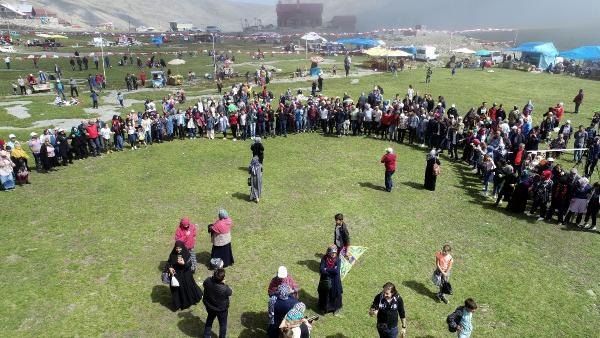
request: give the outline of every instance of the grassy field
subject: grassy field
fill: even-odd
[[[474,297],[481,307],[474,317],[475,337],[597,337],[600,310],[598,306],[600,245],[598,232],[581,232],[505,213],[480,196],[481,182],[462,165],[442,160],[443,171],[435,194],[421,189],[426,156],[423,150],[366,138],[329,138],[315,133],[265,140],[264,194],[260,204],[249,203],[245,169],[250,159],[249,143],[218,140],[179,141],[85,160],[47,175],[32,174],[32,184],[2,195],[0,258],[5,271],[0,278],[5,294],[0,303],[0,328],[5,336],[200,336],[206,314],[202,304],[177,314],[169,311],[170,290],[159,282],[160,267],[167,258],[178,219],[186,214],[202,228],[215,219],[218,208],[225,207],[234,219],[233,248],[237,264],[228,270],[227,281],[234,290],[229,317],[229,337],[260,337],[266,328],[266,286],[280,264],[285,264],[301,286],[300,298],[313,313],[316,308],[319,257],[333,238],[333,214],[344,212],[354,244],[370,248],[344,281],[344,309],[341,317],[325,316],[315,326],[314,337],[376,337],[375,320],[366,314],[371,300],[387,280],[395,283],[406,304],[409,337],[448,337],[444,318],[467,297]],[[537,122],[546,107],[565,101],[568,118],[576,125],[589,123],[591,109],[600,105],[600,83],[561,76],[527,74],[513,71],[461,71],[452,79],[448,70],[435,69],[432,84],[424,85],[424,71],[404,72],[396,78],[387,73],[361,77],[356,85],[346,78],[325,80],[325,95],[340,96],[346,91],[354,97],[380,83],[387,97],[404,92],[410,83],[420,91],[444,96],[449,104],[456,103],[461,113],[483,101],[522,106],[529,99],[534,99]],[[47,104],[53,98],[33,95],[28,106],[32,118],[19,121],[0,109],[0,126],[22,127],[0,131],[3,136],[14,131],[22,140],[32,130],[31,123],[50,118],[88,118],[83,106],[59,110]],[[434,254],[445,242],[453,245],[456,262],[452,277],[455,293],[449,305],[436,303],[430,278],[434,265]],[[379,161],[385,147],[392,145],[400,156],[392,194],[383,192],[383,169]],[[201,263],[207,262],[210,250],[209,236],[199,230],[197,249]],[[588,92],[580,115],[571,114],[570,101],[580,87]],[[276,83],[269,87],[276,95],[288,88],[308,88],[311,82]],[[135,99],[165,95],[163,91],[131,94]],[[199,284],[210,273],[203,268],[195,274]],[[212,86],[189,88],[198,94]]]

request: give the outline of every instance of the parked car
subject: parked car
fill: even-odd
[[[417,60],[429,62],[428,61],[436,61],[439,55],[436,52],[436,47],[430,46],[417,47],[415,59]]]

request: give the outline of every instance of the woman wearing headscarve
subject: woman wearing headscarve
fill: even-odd
[[[326,313],[333,312],[336,316],[342,308],[342,298],[343,290],[340,273],[341,261],[337,253],[337,248],[334,244],[327,249],[327,253],[322,257],[319,270],[320,272],[320,279],[318,287],[318,293],[319,297],[318,302],[319,309],[325,314]]]
[[[40,152],[41,159],[44,172],[46,172],[50,170],[58,165],[56,157],[55,150],[54,146],[50,143],[50,138],[46,137],[41,147]]]
[[[177,241],[168,259],[167,266],[170,276],[176,278],[179,286],[173,286],[173,282],[171,282],[170,290],[171,290],[174,311],[186,309],[193,305],[197,304],[202,298],[202,291],[196,283],[191,270],[192,262],[190,252],[185,248],[185,243],[181,241]]]
[[[196,236],[197,228],[196,224],[191,223],[188,217],[183,217],[180,221],[179,227],[177,228],[175,236],[175,240],[184,242],[186,248],[189,252],[191,256],[192,262],[191,270],[194,272],[196,271],[197,261],[194,249],[196,242]]]
[[[287,313],[299,302],[294,297],[290,296],[292,291],[290,287],[286,284],[281,284],[277,289],[275,296],[270,298],[268,306],[269,324],[267,332],[269,338],[279,338],[279,328]]]
[[[223,268],[227,267],[234,264],[234,259],[231,246],[231,233],[232,221],[226,210],[220,209],[218,213],[219,219],[209,226],[209,232],[211,235],[211,240],[213,245],[210,259],[219,258],[223,261]]]
[[[304,313],[306,309],[306,304],[299,302],[295,304],[291,310],[289,310],[279,327],[281,332],[281,336],[285,338],[310,338],[310,331],[312,328],[311,323],[304,317]]]
[[[258,203],[262,193],[262,172],[263,170],[262,165],[258,156],[254,156],[252,160],[248,169],[250,176],[250,201],[254,200]]]
[[[521,175],[512,195],[507,205],[507,210],[516,213],[524,213],[526,209],[527,205],[527,201],[530,187],[532,183],[528,170],[524,170]]]
[[[29,173],[28,162],[29,157],[25,151],[24,151],[19,143],[16,143],[14,148],[11,153],[11,159],[15,165],[14,170],[14,176],[15,174],[17,184],[21,185],[24,184],[29,184],[28,177]]]
[[[261,138],[259,137],[255,137],[254,142],[251,147],[251,149],[253,156],[257,156],[259,161],[262,165],[263,162],[264,156],[264,147],[262,143],[261,142]]]
[[[0,150],[0,182],[3,190],[8,191],[15,189],[15,183],[13,175],[13,169],[15,165],[11,160],[8,152],[4,150]]]
[[[570,203],[566,217],[562,225],[570,224],[573,214],[577,214],[576,219],[576,226],[580,226],[581,219],[586,212],[589,197],[592,192],[592,188],[587,177],[580,178],[576,187],[573,192],[572,198]]]
[[[427,160],[424,185],[425,189],[432,191],[435,191],[436,185],[437,176],[439,175],[439,167],[441,163],[438,158],[437,153],[433,148],[427,156]]]

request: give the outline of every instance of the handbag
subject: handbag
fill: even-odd
[[[332,281],[330,277],[324,277],[326,278],[321,278],[321,279],[318,286],[318,291],[321,292],[329,292],[330,289],[331,291],[332,285]]]
[[[441,289],[442,293],[450,295],[454,294],[453,293],[453,289],[450,283],[446,281],[444,281],[443,280]]]
[[[162,272],[161,277],[162,283],[165,284],[170,284],[171,280],[170,282],[170,277],[168,272]]]
[[[435,176],[439,176],[441,172],[441,168],[439,164],[435,163],[433,165],[433,175]]]
[[[171,279],[171,281],[170,285],[173,287],[179,287],[180,285],[176,277],[174,275]]]
[[[442,275],[440,271],[436,268],[433,273],[432,276],[432,283],[438,287],[442,285]]]

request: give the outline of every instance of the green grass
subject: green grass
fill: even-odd
[[[328,138],[315,133],[266,140],[264,195],[259,205],[247,202],[246,168],[250,158],[249,143],[214,140],[179,141],[85,160],[47,175],[32,174],[32,184],[2,195],[0,258],[5,271],[0,278],[5,294],[0,303],[0,327],[6,336],[199,336],[206,313],[201,304],[181,313],[172,313],[164,306],[170,303],[169,289],[159,283],[159,265],[167,258],[179,218],[186,214],[202,228],[215,218],[217,209],[224,206],[234,219],[233,244],[236,265],[228,270],[227,280],[234,290],[229,317],[230,337],[258,337],[266,327],[266,286],[279,265],[285,264],[302,287],[301,300],[307,303],[311,314],[316,307],[318,274],[313,270],[333,236],[333,214],[343,212],[348,222],[353,244],[370,248],[344,281],[344,309],[342,317],[325,316],[315,326],[314,337],[375,337],[375,321],[366,314],[371,300],[387,280],[395,283],[405,301],[410,336],[448,337],[444,317],[467,297],[474,297],[481,307],[474,317],[475,335],[485,337],[592,337],[597,335],[599,285],[597,264],[600,248],[598,233],[567,231],[558,226],[504,213],[480,197],[481,181],[462,166],[442,159],[443,171],[435,193],[422,190],[425,155],[421,149],[392,144],[399,156],[394,193],[388,194],[373,187],[383,186],[383,170],[379,159],[388,142],[362,138]],[[340,96],[345,91],[356,97],[376,84],[383,86],[387,97],[404,93],[409,83],[422,93],[443,94],[449,104],[456,103],[461,113],[483,101],[522,106],[529,99],[534,99],[536,123],[546,108],[562,100],[571,112],[571,99],[580,87],[588,92],[581,114],[566,113],[575,125],[589,123],[591,109],[600,105],[600,83],[560,76],[526,74],[514,71],[461,71],[452,79],[448,70],[435,69],[431,85],[423,84],[424,71],[404,72],[397,79],[386,73],[360,78],[357,85],[344,78],[325,81],[325,95]],[[456,261],[452,281],[456,292],[447,306],[430,299],[435,288],[430,283],[435,253],[445,243],[452,244]],[[32,102],[29,113],[43,110],[58,117],[77,118],[85,116],[81,109],[57,111],[47,104],[52,97],[25,97]],[[45,115],[26,121],[11,121],[0,108],[0,125],[22,126],[26,129],[0,131],[3,136],[14,131],[22,140],[31,130],[26,123],[49,118]],[[197,249],[204,261],[210,250],[209,236],[199,230]],[[309,88],[310,82],[273,84],[270,88],[276,95],[288,88]],[[163,91],[131,94],[137,99],[164,95]],[[195,276],[199,283],[210,273],[202,268]],[[206,87],[189,87],[189,92],[201,92]]]

